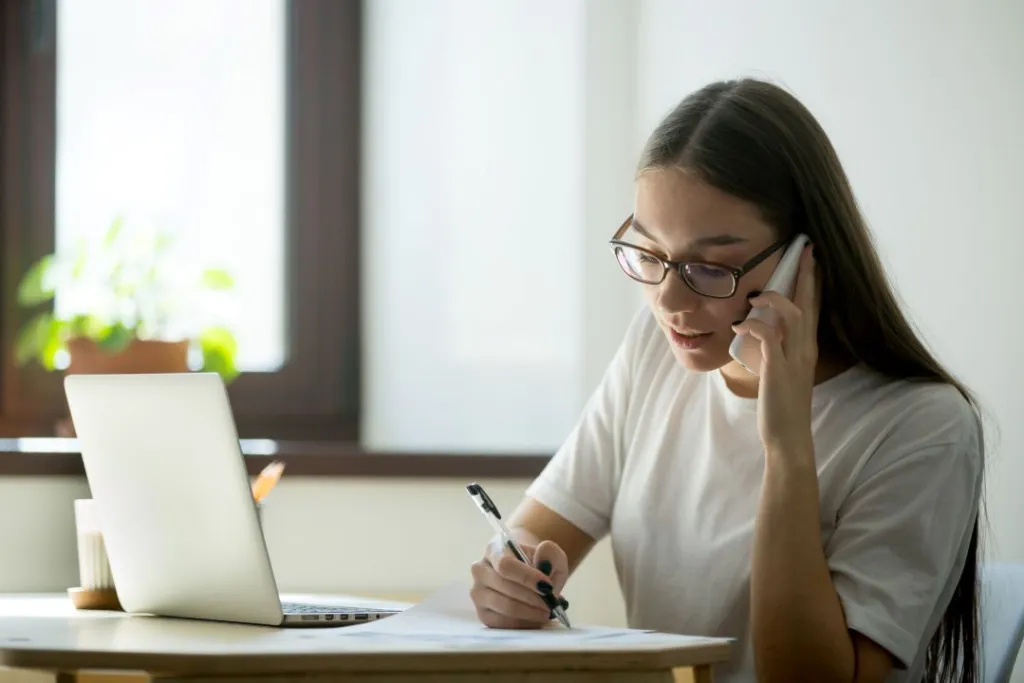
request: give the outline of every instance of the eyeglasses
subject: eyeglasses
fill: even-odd
[[[736,291],[739,278],[757,266],[786,243],[785,238],[777,241],[739,267],[716,263],[688,261],[674,261],[663,258],[650,251],[620,240],[632,222],[634,215],[630,215],[610,240],[610,244],[620,266],[629,277],[644,284],[657,285],[664,280],[669,270],[674,270],[691,290],[705,297],[722,299],[731,297]]]

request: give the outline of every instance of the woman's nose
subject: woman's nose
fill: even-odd
[[[697,309],[700,305],[702,297],[690,288],[675,271],[669,271],[659,287],[657,303],[664,313],[689,313]]]

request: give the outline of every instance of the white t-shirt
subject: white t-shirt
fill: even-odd
[[[738,397],[727,388],[720,372],[692,373],[679,365],[650,312],[637,316],[574,431],[526,493],[598,540],[609,533],[630,627],[736,639],[731,661],[716,670],[716,681],[753,683],[755,676],[749,632],[749,582],[752,544],[765,461],[757,427],[757,400]],[[945,609],[963,566],[980,495],[982,453],[980,424],[967,401],[950,385],[895,381],[858,366],[814,387],[812,420],[820,494],[820,521],[825,553],[849,626],[893,652],[899,663],[889,682],[920,681],[925,648]]]

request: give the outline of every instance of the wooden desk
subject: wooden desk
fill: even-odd
[[[127,615],[113,612],[76,612],[65,595],[0,596],[0,668],[0,683],[71,683],[76,680],[140,680],[135,678],[84,676],[81,671],[139,672],[163,683],[300,683],[511,683],[518,680],[533,683],[669,683],[682,680],[712,683],[711,665],[727,660],[729,644],[719,641],[625,645],[613,651],[604,647],[560,649],[557,645],[509,649],[496,645],[478,646],[434,639],[384,644],[358,638],[338,638],[339,629],[288,629]],[[329,600],[372,605],[395,605],[386,602],[331,596]],[[328,599],[323,596],[286,596],[290,599]],[[675,671],[686,666],[689,672]]]

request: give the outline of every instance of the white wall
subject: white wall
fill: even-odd
[[[940,358],[976,391],[1002,433],[989,445],[988,504],[991,526],[989,558],[1024,563],[1024,516],[1018,492],[1024,487],[1024,427],[1016,395],[1024,384],[1024,365],[1015,361],[1024,326],[1012,310],[1024,283],[1018,261],[1024,254],[1021,218],[1024,213],[1024,40],[1024,2],[874,1],[829,4],[812,0],[720,0],[715,3],[644,0],[640,18],[638,116],[643,135],[685,94],[710,80],[745,75],[766,76],[790,88],[816,113],[836,146],[876,236],[879,249],[915,322]]]
[[[796,0],[762,3],[732,0],[714,3],[682,3],[669,0],[645,0],[641,15],[639,114],[641,130],[649,130],[678,99],[712,79],[751,74],[769,77],[789,87],[819,117],[839,152],[876,237],[880,251],[914,320],[942,360],[969,384],[998,422],[1002,438],[992,444],[989,501],[994,533],[994,556],[1024,563],[1024,520],[1017,493],[1024,485],[1024,422],[1018,419],[1015,395],[1024,384],[1024,365],[1013,361],[1024,326],[1009,306],[1024,284],[1017,260],[1024,250],[1020,223],[1024,208],[1024,78],[1023,3],[862,2],[841,4]]]
[[[462,480],[381,480],[284,477],[269,499],[264,514],[264,530],[278,583],[284,592],[343,593],[415,599],[456,580],[468,580],[470,564],[479,558],[492,532],[466,496]],[[72,500],[90,495],[84,477],[13,477],[0,480],[0,593],[11,591],[59,592],[77,584],[78,573]],[[618,591],[608,542],[599,545],[585,564],[572,579],[565,592],[576,622],[624,625],[624,607]],[[499,507],[511,509],[522,495],[528,480],[481,480]]]

